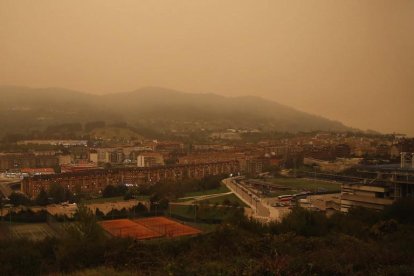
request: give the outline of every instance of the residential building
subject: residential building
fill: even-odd
[[[157,152],[142,152],[144,153],[140,153],[137,157],[137,166],[140,167],[148,167],[163,166],[164,164],[164,159],[162,154]]]

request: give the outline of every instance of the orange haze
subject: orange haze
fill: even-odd
[[[0,5],[0,84],[40,87],[56,86],[96,93],[122,92],[145,86],[161,86],[191,92],[213,92],[226,95],[259,95],[313,113],[339,120],[350,126],[387,132],[403,132],[414,135],[414,62],[414,0],[349,0],[343,1],[321,0],[298,1],[294,0],[88,0],[1,0]]]

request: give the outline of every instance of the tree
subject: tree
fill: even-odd
[[[104,188],[102,195],[107,198],[108,197],[124,196],[127,193],[128,189],[125,185],[119,185],[115,186],[111,185],[109,185]]]
[[[280,224],[280,230],[283,232],[293,232],[300,235],[307,236],[320,236],[324,235],[328,232],[328,228],[327,219],[325,215],[320,213],[307,210],[299,207],[295,207],[289,215],[283,218]]]
[[[1,196],[0,194],[0,216],[2,220],[3,218],[3,211],[5,199],[2,194]]]
[[[102,193],[102,196],[106,198],[111,197],[117,196],[116,195],[116,188],[112,185],[107,185],[104,189]]]
[[[57,173],[61,173],[61,169],[60,165],[55,165],[54,167],[53,165],[54,172]]]
[[[124,194],[128,191],[128,187],[124,185],[120,184],[122,185],[117,185],[116,188],[116,195],[114,196],[119,196],[126,195]]]
[[[65,201],[69,201],[71,203],[76,202],[76,198],[73,194],[69,189],[64,189],[65,195]]]
[[[124,195],[124,200],[128,200],[133,199],[133,196],[131,192],[130,191],[126,191],[126,193]]]
[[[96,218],[99,219],[103,219],[101,218],[105,217],[105,214],[98,208],[96,208],[95,213]]]
[[[35,200],[36,204],[41,206],[45,206],[49,203],[48,196],[47,192],[42,188],[38,195],[37,196]]]
[[[105,242],[105,235],[103,229],[98,225],[96,217],[90,209],[83,205],[78,205],[78,209],[75,215],[76,222],[66,225],[65,235],[58,249],[57,258],[63,270],[67,271],[71,269],[78,269],[83,267],[94,266],[100,263],[104,257],[105,252],[104,248]]]
[[[49,188],[48,194],[52,199],[53,203],[60,203],[65,201],[66,200],[65,195],[65,190],[60,184],[56,183],[52,183]]]
[[[144,206],[140,201],[138,204],[134,206],[130,209],[132,212],[141,213],[148,212],[148,210],[146,206]]]
[[[410,198],[403,198],[399,200],[398,200],[393,204],[389,206],[386,207],[384,211],[384,217],[387,219],[395,219],[400,222],[407,223],[414,223],[414,216],[413,212],[414,208],[414,199]]]
[[[23,193],[17,192],[12,192],[12,193],[9,198],[10,198],[10,203],[17,206],[18,205],[22,205],[26,206],[31,204],[31,202],[29,198],[25,195]]]

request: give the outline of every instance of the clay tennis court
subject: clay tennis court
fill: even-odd
[[[164,217],[151,217],[135,220],[134,221],[150,229],[162,234],[163,236],[172,237],[184,236],[189,235],[193,235],[201,233],[201,231],[195,228]]]
[[[152,217],[150,218],[138,219],[134,220],[124,219],[104,221],[100,222],[100,225],[109,233],[114,236],[127,237],[132,237],[139,240],[156,238],[165,237],[176,237],[189,235],[193,235],[201,233],[201,231],[193,227],[185,225],[170,219],[163,217]]]
[[[138,239],[149,239],[163,236],[159,233],[139,224],[127,219],[118,219],[120,220],[115,220],[103,221],[99,224],[109,233],[114,236],[125,237],[130,237]]]

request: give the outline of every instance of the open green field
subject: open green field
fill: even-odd
[[[272,196],[276,196],[284,194],[292,194],[304,191],[319,192],[323,191],[330,192],[340,191],[342,186],[338,183],[327,182],[318,180],[305,179],[301,178],[273,178],[266,181],[268,182],[282,186],[285,186],[291,188],[288,190],[283,190],[272,192]]]
[[[221,184],[219,188],[206,190],[193,192],[186,193],[183,197],[190,197],[195,196],[208,195],[213,194],[224,193],[229,192],[229,190],[225,185]]]
[[[176,215],[187,220],[191,220],[196,221],[197,219],[214,220],[221,220],[229,218],[233,216],[235,211],[239,209],[232,207],[220,207],[197,205],[197,212],[194,205],[172,205],[171,208],[171,213],[173,216]]]
[[[185,224],[196,228],[199,229],[205,233],[214,231],[216,229],[217,225],[213,224],[204,223],[200,222],[182,222],[182,221],[180,222]]]
[[[225,195],[211,198],[207,199],[204,199],[196,202],[201,203],[206,203],[213,204],[224,205],[223,203],[227,201],[229,201],[232,205],[234,204],[238,204],[236,205],[246,207],[246,204],[237,197],[236,195],[232,194],[227,194],[229,195]]]

